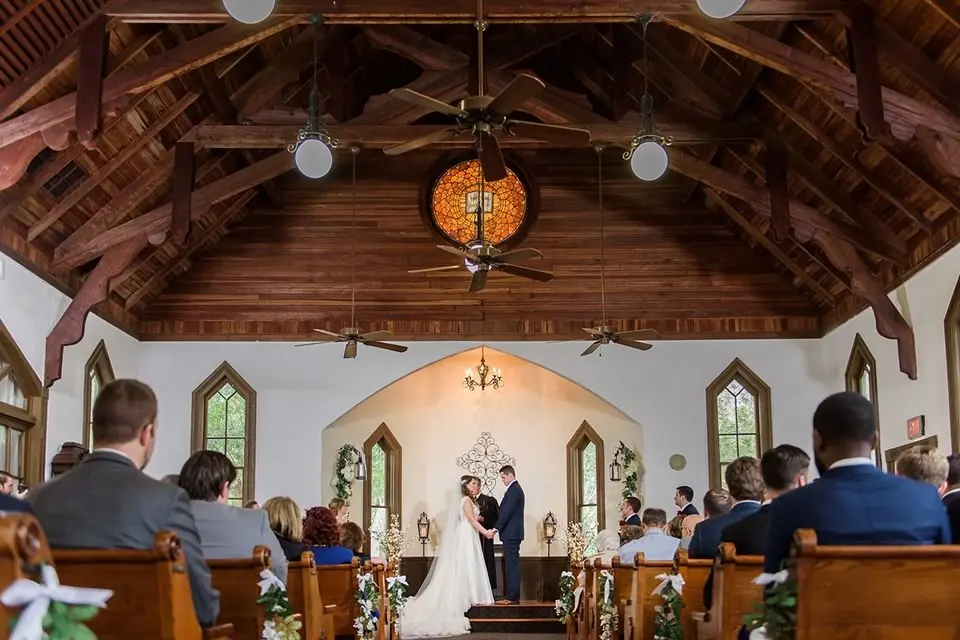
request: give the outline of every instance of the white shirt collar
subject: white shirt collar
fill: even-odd
[[[516,478],[508,484],[505,489],[505,491],[509,489],[513,484],[517,482]]]
[[[842,459],[832,464],[827,470],[832,470],[838,468],[869,465],[870,466],[874,466],[875,464],[873,459],[866,457],[854,457],[850,458]]]
[[[741,504],[747,504],[751,503],[760,505],[763,504],[759,501],[755,500],[739,500],[741,501],[737,501],[733,504],[733,508],[734,507]]]
[[[948,491],[943,494],[942,498],[955,493],[960,492],[960,487],[958,487]]]
[[[128,460],[136,466],[132,458],[126,453],[122,451],[110,448],[105,447],[103,448],[94,449],[94,453],[108,453],[120,456]]]
[[[761,504],[761,506],[765,506],[771,504],[773,500],[771,499],[766,499],[768,500],[764,500]]]

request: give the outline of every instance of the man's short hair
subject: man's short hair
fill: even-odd
[[[642,503],[636,496],[631,496],[624,499],[624,503],[630,506],[634,513],[639,514],[642,508]]]
[[[505,465],[500,468],[499,473],[501,474],[516,475],[513,465]]]
[[[684,485],[676,488],[677,493],[678,493],[688,502],[692,502],[694,497],[694,493],[693,489],[689,486]]]
[[[656,508],[648,508],[643,511],[642,520],[643,525],[650,527],[657,527],[662,528],[666,526],[667,522],[666,512],[664,510]]]
[[[948,485],[953,486],[960,484],[960,454],[952,454],[947,457],[949,466],[948,477],[947,479]]]
[[[621,544],[625,544],[628,542],[642,538],[644,534],[642,527],[635,525],[629,525],[622,528],[620,539]]]
[[[820,436],[822,443],[827,446],[858,444],[866,444],[873,448],[876,442],[876,414],[873,404],[861,394],[849,391],[831,394],[818,405],[813,417],[813,428]]]
[[[704,494],[703,503],[705,514],[710,517],[714,517],[725,514],[730,511],[733,505],[733,500],[729,492],[721,489],[711,489]]]
[[[765,488],[760,468],[760,461],[753,457],[743,456],[730,463],[725,469],[725,481],[730,494],[736,501],[747,500],[763,500]]]
[[[896,471],[898,475],[933,485],[938,488],[948,481],[949,465],[947,458],[934,447],[926,446],[915,446],[902,453],[896,461]]]
[[[221,493],[224,483],[233,483],[237,478],[237,469],[225,454],[216,451],[204,450],[197,452],[190,456],[184,464],[179,475],[179,486],[186,491],[190,499],[212,502],[217,500]]]
[[[776,491],[785,491],[792,488],[796,485],[798,477],[808,472],[810,463],[810,456],[800,448],[789,444],[784,444],[769,450],[762,455],[760,463],[763,482],[770,489]]]
[[[156,395],[148,385],[139,381],[130,379],[118,379],[109,383],[102,388],[94,403],[91,420],[94,443],[99,446],[128,443],[138,438],[143,428],[156,421],[158,408]]]

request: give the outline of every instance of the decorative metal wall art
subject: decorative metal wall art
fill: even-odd
[[[482,483],[481,491],[489,495],[499,479],[499,471],[502,466],[515,464],[515,458],[505,453],[496,442],[490,432],[482,432],[480,436],[470,450],[456,459],[456,465],[466,470],[469,474],[479,477]]]

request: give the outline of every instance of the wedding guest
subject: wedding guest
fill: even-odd
[[[167,484],[173,485],[175,486],[179,486],[179,474],[167,474],[162,477],[161,482]]]
[[[676,488],[674,498],[674,502],[678,509],[677,514],[673,517],[668,525],[667,530],[668,535],[679,538],[683,538],[682,531],[682,526],[684,518],[691,515],[699,515],[699,511],[692,503],[694,496],[693,488],[683,485]]]
[[[666,513],[663,509],[649,508],[643,511],[642,520],[643,537],[628,542],[621,547],[620,552],[621,559],[626,562],[632,562],[638,553],[644,553],[645,560],[658,561],[669,561],[673,560],[680,542],[678,538],[667,536],[664,530],[667,524]]]
[[[621,514],[623,526],[642,526],[642,521],[639,513],[642,508],[641,501],[633,495],[624,500],[621,506]]]
[[[10,474],[4,471],[0,471],[0,494],[11,496],[16,494],[18,484],[16,478]]]
[[[745,456],[736,459],[725,468],[724,476],[730,495],[735,501],[731,509],[723,515],[711,516],[696,527],[689,548],[690,558],[714,558],[721,540],[721,535],[724,528],[754,513],[760,509],[765,489],[761,473],[759,459]]]
[[[706,518],[700,515],[690,515],[683,518],[681,526],[681,539],[679,547],[681,549],[688,550],[696,526]]]
[[[948,458],[948,486],[946,492],[943,493],[942,500],[946,508],[950,521],[952,533],[952,544],[956,545],[960,543],[960,454],[951,454]]]
[[[342,525],[349,520],[350,503],[344,499],[335,497],[329,501],[328,506],[329,510],[333,513],[336,518],[338,525]]]
[[[266,514],[271,528],[281,547],[287,560],[291,562],[299,561],[303,552],[307,550],[307,546],[303,542],[303,521],[300,508],[290,497],[272,497],[263,504],[263,510]]]
[[[341,537],[340,541],[341,545],[349,549],[353,552],[353,556],[359,559],[361,563],[370,560],[370,555],[363,552],[363,546],[365,539],[364,533],[361,527],[353,522],[346,522],[341,527]]]
[[[929,484],[937,488],[938,493],[942,496],[947,490],[948,486],[949,464],[947,458],[934,447],[926,446],[916,446],[904,452],[896,461],[896,474],[901,476]]]
[[[248,500],[243,506],[243,508],[248,509],[261,509],[261,507],[259,503],[255,500]]]
[[[316,565],[324,565],[350,564],[354,556],[353,551],[341,544],[340,527],[337,522],[337,518],[331,509],[322,506],[309,509],[303,523],[303,542],[309,546],[309,550],[314,554]]]
[[[618,555],[621,545],[621,535],[611,529],[606,529],[599,532],[588,547],[595,550],[595,552],[584,557],[584,565],[591,563],[598,559],[605,564],[609,564],[613,558]],[[582,586],[585,580],[585,573],[582,568],[577,578],[578,584]],[[638,527],[626,527],[625,530],[636,530],[636,537],[642,535]]]

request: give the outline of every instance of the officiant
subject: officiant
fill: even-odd
[[[499,517],[499,504],[496,498],[481,492],[476,498],[480,514],[479,517],[480,522],[486,527],[492,527],[497,521]],[[495,592],[497,588],[497,580],[494,556],[494,540],[480,535],[481,546],[491,587]],[[479,486],[484,486],[483,480],[477,478]]]

